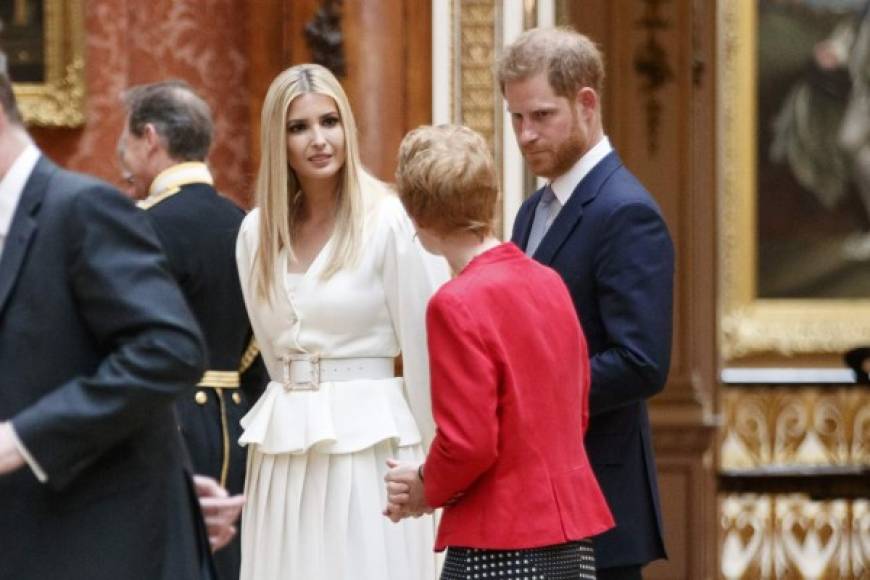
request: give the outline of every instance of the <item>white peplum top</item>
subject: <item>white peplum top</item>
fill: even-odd
[[[237,243],[237,259],[244,298],[254,333],[271,379],[263,395],[242,421],[244,431],[239,443],[257,445],[262,454],[302,454],[313,448],[322,453],[353,453],[390,438],[401,446],[422,443],[426,449],[434,434],[429,388],[429,376],[424,313],[430,296],[449,276],[446,262],[427,253],[414,238],[414,229],[398,198],[391,193],[369,193],[368,209],[363,236],[363,244],[356,264],[324,280],[320,275],[330,255],[332,240],[327,243],[305,274],[289,274],[286,249],[276,262],[276,287],[271,303],[256,297],[251,273],[259,236],[259,209],[254,209],[243,221]],[[316,391],[286,390],[281,381],[283,368],[281,356],[295,353],[319,354],[320,358],[397,357],[401,352],[404,377],[323,382]]]

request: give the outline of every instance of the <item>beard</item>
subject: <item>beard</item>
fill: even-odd
[[[553,145],[550,149],[549,155],[543,155],[535,159],[526,158],[532,172],[538,176],[552,180],[564,174],[580,159],[587,149],[587,143],[586,134],[580,126],[579,121],[575,116],[573,120],[571,130],[568,136],[562,141]]]
[[[580,159],[587,149],[587,145],[579,128],[575,128],[567,139],[558,145],[554,151],[552,175],[551,179],[564,174]]]

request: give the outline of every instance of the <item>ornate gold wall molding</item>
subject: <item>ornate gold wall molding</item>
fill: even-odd
[[[802,495],[767,495],[741,494],[720,497],[721,574],[726,580],[749,579],[768,579],[855,580],[870,576],[870,501],[864,499],[855,501],[839,500],[816,502]]]
[[[724,425],[720,450],[720,461],[722,470],[751,469],[765,467],[810,466],[870,466],[870,390],[858,388],[777,388],[740,388],[722,389],[722,404]]]
[[[32,125],[72,127],[84,124],[85,80],[84,20],[82,0],[44,0],[45,50],[45,83],[15,83],[14,88],[25,122]]]
[[[496,98],[498,97],[493,74],[493,66],[496,56],[496,30],[497,10],[495,0],[462,0],[454,4],[454,10],[458,15],[461,30],[459,44],[460,63],[459,84],[454,96],[458,101],[453,109],[461,115],[458,121],[481,133],[488,141],[493,152],[497,141]]]

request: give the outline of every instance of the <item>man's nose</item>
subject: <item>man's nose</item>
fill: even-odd
[[[537,137],[537,133],[531,123],[519,122],[516,128],[518,141],[521,146],[524,146],[534,141]]]

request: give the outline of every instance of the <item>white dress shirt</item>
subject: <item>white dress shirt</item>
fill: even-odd
[[[577,186],[595,166],[611,152],[613,148],[607,136],[603,136],[599,142],[595,145],[585,154],[565,173],[553,180],[551,184],[555,196],[561,207],[565,205]]]
[[[0,181],[0,258],[1,258],[14,214],[26,184],[41,154],[35,145],[30,143],[23,150]],[[43,483],[47,481],[47,476],[42,468],[31,455],[18,437],[14,427],[10,425],[14,443],[38,480]]]
[[[546,186],[534,214],[531,228],[525,251],[528,256],[533,256],[550,227],[571,196],[577,186],[596,165],[613,150],[608,138],[604,136],[566,172],[555,179]]]
[[[40,156],[39,150],[32,143],[27,145],[5,174],[0,180],[0,256],[2,254],[8,232],[17,206],[27,181]]]

